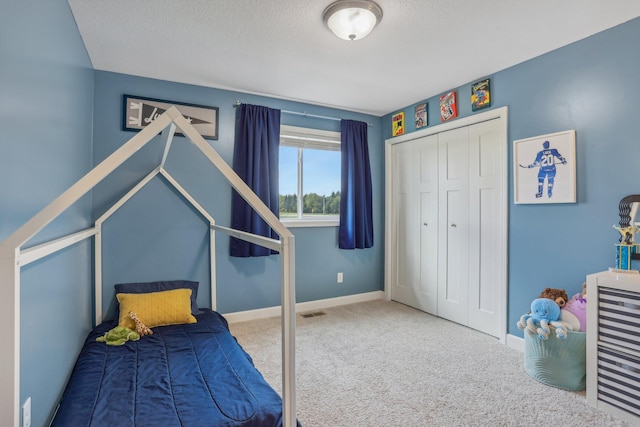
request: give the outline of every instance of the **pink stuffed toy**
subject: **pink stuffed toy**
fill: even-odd
[[[561,314],[560,317],[561,321],[571,325],[574,331],[586,332],[586,305],[587,301],[580,292],[571,298],[561,310]]]

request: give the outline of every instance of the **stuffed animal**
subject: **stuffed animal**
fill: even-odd
[[[566,330],[572,328],[559,321],[560,315],[560,307],[555,301],[548,298],[537,298],[532,301],[531,306],[531,312],[522,316],[517,323],[517,327],[523,330],[530,335],[537,334],[539,339],[544,340],[548,339],[550,331],[550,326],[554,326],[556,330],[556,337],[559,339],[565,339],[567,336]]]
[[[108,345],[119,346],[123,344],[128,341],[136,341],[140,339],[140,336],[137,332],[122,326],[117,326],[107,332],[102,336],[96,338],[96,341],[100,342],[104,342]]]
[[[147,335],[152,335],[153,331],[144,324],[137,316],[135,312],[129,312],[129,316],[134,320],[137,332],[141,337]]]
[[[571,325],[574,331],[586,332],[586,305],[587,301],[584,294],[577,293],[567,303],[565,307],[561,309],[560,319],[563,323]]]
[[[550,299],[554,301],[558,304],[560,308],[563,308],[569,299],[567,294],[564,289],[557,289],[547,287],[537,298],[546,298]]]

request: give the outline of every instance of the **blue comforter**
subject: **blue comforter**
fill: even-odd
[[[148,427],[197,426],[282,426],[282,402],[280,396],[268,385],[247,354],[229,332],[226,320],[218,313],[208,310],[197,316],[196,324],[166,326],[154,328],[154,334],[142,337],[139,341],[127,342],[121,346],[111,346],[95,340],[114,326],[110,321],[96,327],[89,335],[79,356],[51,426]]]

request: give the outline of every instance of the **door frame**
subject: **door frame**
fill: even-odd
[[[508,215],[509,201],[508,184],[509,180],[508,141],[508,107],[504,106],[446,123],[430,127],[397,137],[390,138],[385,140],[385,251],[384,296],[387,301],[391,300],[391,254],[393,250],[392,245],[392,224],[393,206],[388,201],[392,200],[393,181],[392,158],[392,146],[398,144],[462,127],[466,127],[490,120],[499,120],[499,129],[501,129],[504,148],[504,162],[502,166],[504,169],[503,192],[505,199],[503,215],[504,219],[503,242],[504,251],[501,262],[502,266],[499,288],[499,305],[501,324],[499,335],[499,339],[502,344],[506,344],[507,330],[507,299],[508,285],[507,281],[508,257]]]

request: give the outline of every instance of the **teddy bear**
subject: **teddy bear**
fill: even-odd
[[[525,331],[528,335],[533,335],[537,334],[539,339],[544,340],[548,339],[550,331],[550,326],[554,326],[556,330],[556,337],[559,339],[565,339],[567,336],[567,329],[572,330],[571,325],[566,325],[559,320],[561,312],[560,306],[553,300],[549,298],[535,298],[531,304],[531,312],[522,316],[517,323],[518,328]]]
[[[537,298],[547,298],[552,300],[556,302],[560,308],[563,308],[569,300],[569,298],[565,290],[566,289],[561,289],[551,288],[547,287]]]

